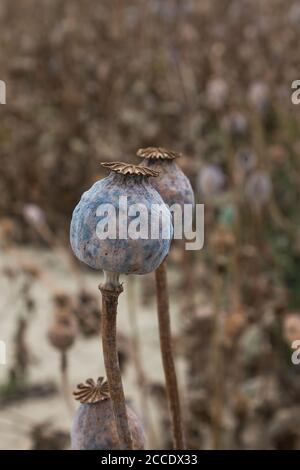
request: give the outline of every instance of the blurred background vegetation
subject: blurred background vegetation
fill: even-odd
[[[177,306],[174,340],[178,361],[182,366],[182,389],[189,448],[300,448],[300,367],[291,363],[292,342],[300,337],[300,220],[299,203],[300,181],[300,108],[291,102],[291,83],[299,78],[300,4],[295,0],[127,0],[26,0],[2,0],[0,7],[1,38],[0,77],[7,84],[7,104],[0,107],[0,233],[3,300],[0,313],[1,331],[6,332],[6,322],[10,321],[11,342],[15,344],[9,374],[3,374],[0,403],[4,410],[13,405],[5,420],[16,421],[16,405],[28,392],[32,400],[42,399],[42,410],[47,407],[47,396],[57,389],[46,381],[35,386],[30,378],[31,363],[25,336],[44,306],[35,299],[32,286],[44,280],[35,291],[50,289],[50,310],[67,309],[76,317],[81,335],[97,334],[98,296],[94,277],[71,257],[67,236],[71,213],[83,191],[103,175],[99,162],[109,160],[138,162],[135,153],[139,147],[157,145],[183,152],[180,165],[191,180],[199,202],[205,202],[205,248],[200,252],[182,252],[182,247],[175,244],[170,255],[170,287],[173,301]],[[68,436],[58,428],[50,431],[46,424],[39,422],[23,431],[30,439],[23,443],[5,443],[6,428],[1,431],[2,446],[68,447]],[[149,394],[153,413],[164,410],[164,388],[161,380],[150,381],[145,370],[134,388]],[[65,286],[64,296],[47,274],[48,264],[52,267],[61,259],[65,260],[78,286]],[[153,278],[144,277],[128,309],[141,309],[153,300]],[[160,437],[149,442],[149,446],[165,447],[169,446],[168,423],[166,417],[156,424],[155,432]],[[134,340],[125,335],[120,341],[120,353],[136,368],[136,354],[129,352]],[[14,306],[16,284],[20,287],[17,295],[23,302],[20,313],[6,315]],[[86,291],[87,276],[94,287],[91,292]],[[9,291],[14,292],[9,301],[5,297]],[[46,256],[46,261],[39,265],[40,256]]]

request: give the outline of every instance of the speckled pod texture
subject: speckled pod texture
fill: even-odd
[[[71,430],[71,446],[73,450],[118,450],[120,447],[112,411],[111,400],[108,399],[94,404],[81,404],[78,409],[74,417]],[[132,436],[134,450],[140,450],[144,449],[145,441],[143,429],[137,417],[131,409],[127,405],[127,413],[130,431]]]
[[[191,184],[189,180],[174,160],[152,159],[144,159],[141,165],[160,172],[159,176],[155,178],[151,178],[151,183],[153,186],[160,194],[167,205],[171,206],[176,203],[181,205],[188,204],[194,205],[195,203],[194,193]]]
[[[84,193],[79,203],[74,210],[71,223],[70,238],[72,248],[77,258],[93,268],[122,274],[144,274],[154,271],[161,263],[169,252],[170,244],[173,233],[171,214],[158,193],[149,182],[147,177],[123,175],[111,172],[109,176],[95,183],[88,191]],[[147,209],[150,221],[150,211],[153,204],[160,204],[163,209],[164,216],[168,222],[171,236],[167,239],[163,239],[161,227],[158,239],[135,239],[129,238],[125,239],[117,238],[100,239],[97,235],[96,230],[97,224],[100,219],[96,214],[97,209],[100,205],[109,203],[114,206],[117,214],[119,214],[119,196],[127,196],[128,209],[131,204],[142,203]],[[132,221],[131,217],[128,222]]]

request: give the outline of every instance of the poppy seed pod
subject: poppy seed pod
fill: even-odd
[[[156,269],[168,253],[173,233],[171,215],[158,192],[150,185],[149,177],[157,177],[158,173],[150,169],[118,162],[101,164],[111,171],[109,176],[95,183],[88,191],[84,193],[73,213],[70,234],[71,246],[78,259],[95,269],[121,274],[146,274]],[[133,219],[128,212],[133,205],[143,206],[148,220],[148,236],[144,238],[134,238],[129,235],[129,226]],[[114,210],[117,218],[116,227],[116,237],[99,238],[98,223],[102,224],[104,215],[99,216],[102,208],[108,205]],[[164,224],[159,224],[158,236],[151,238],[150,233],[151,212],[154,205],[159,205]],[[169,236],[165,237],[161,225],[167,225]],[[124,216],[125,198],[127,207]],[[118,236],[122,230],[125,236]],[[110,213],[106,220],[110,222]]]
[[[71,445],[73,450],[119,450],[120,446],[116,427],[113,414],[112,404],[109,396],[107,382],[104,382],[101,376],[96,383],[92,379],[88,379],[85,384],[80,384],[74,394],[81,403],[74,417],[71,430]],[[144,449],[145,439],[142,426],[134,412],[127,406],[126,408],[129,426],[132,438],[133,450],[140,450]]]
[[[268,108],[270,104],[270,92],[268,84],[264,82],[260,81],[255,81],[257,82],[252,83],[249,90],[248,94],[248,98],[250,103],[257,111],[261,112],[265,112]]]
[[[199,191],[203,197],[210,197],[217,194],[222,191],[225,184],[225,176],[222,170],[217,165],[209,164],[203,166],[200,171],[198,175],[198,185]]]
[[[285,340],[288,344],[292,344],[295,341],[299,340],[300,336],[300,315],[297,313],[288,313],[284,316],[283,321],[283,336]]]
[[[224,79],[218,77],[211,79],[208,83],[206,92],[207,102],[210,109],[217,111],[222,109],[225,105],[228,99],[229,89],[228,85]]]
[[[236,139],[242,138],[246,136],[248,131],[248,122],[246,118],[242,113],[238,112],[232,112],[232,113],[226,116],[225,117],[222,121],[222,127],[225,131],[229,133],[232,138],[238,138]]]
[[[272,182],[270,177],[268,173],[262,170],[256,170],[251,174],[246,182],[245,187],[245,195],[248,201],[248,202],[252,204],[254,208],[259,209],[268,203],[271,197],[272,191]]]
[[[156,178],[151,178],[151,183],[161,196],[165,202],[165,203],[171,206],[178,203],[181,207],[185,204],[195,204],[194,193],[189,180],[174,160],[180,156],[180,154],[161,148],[150,147],[143,149],[139,149],[137,153],[138,156],[144,159],[141,165],[142,165],[152,170],[159,171],[159,176]]]
[[[257,156],[255,152],[248,148],[241,148],[236,154],[236,159],[235,157],[237,168],[244,173],[246,173],[252,170],[256,167],[257,161]]]
[[[55,314],[55,317],[53,322],[50,326],[47,333],[48,339],[52,346],[61,351],[65,351],[71,347],[76,337],[77,331],[77,324],[75,319],[70,311],[66,308],[59,308]],[[57,296],[57,303],[59,300]]]

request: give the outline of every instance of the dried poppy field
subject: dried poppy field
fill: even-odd
[[[207,450],[235,449],[288,450],[300,449],[300,105],[299,40],[300,4],[295,0],[185,0],[75,1],[67,0],[2,0],[0,7],[0,117],[0,450],[140,449]],[[160,205],[167,237],[158,223],[156,238],[99,237],[100,205],[110,204],[104,215],[110,227],[128,232],[129,214],[115,224],[112,217],[123,197],[149,215],[154,205]],[[204,239],[197,249],[187,249],[186,240],[176,239],[176,217],[169,208],[191,206],[194,216],[199,205],[204,205]]]

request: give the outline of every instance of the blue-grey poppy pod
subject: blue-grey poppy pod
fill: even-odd
[[[269,175],[266,171],[262,170],[255,170],[248,178],[245,184],[245,194],[246,198],[253,208],[257,210],[261,209],[265,205],[270,201],[272,193],[272,183],[271,179]]]
[[[177,153],[160,147],[151,147],[143,149],[139,149],[137,153],[138,156],[144,159],[142,165],[148,168],[159,172],[159,176],[156,178],[151,178],[151,183],[161,196],[167,205],[171,206],[174,204],[179,204],[182,206],[185,204],[190,204],[195,205],[194,193],[190,181],[177,164],[175,160],[181,155]]]
[[[85,383],[79,384],[74,394],[75,398],[81,403],[73,419],[71,430],[71,446],[73,450],[118,450],[120,445],[114,418],[111,400],[109,394],[107,382],[100,376],[96,382],[92,379],[88,379]],[[129,426],[131,433],[134,450],[140,450],[144,449],[145,441],[144,432],[139,419],[128,405],[126,409]]]
[[[153,181],[158,174],[153,170],[134,165],[118,162],[101,164],[111,171],[109,176],[97,182],[84,194],[73,212],[70,233],[71,246],[77,258],[93,268],[120,274],[144,274],[154,271],[161,263],[168,254],[173,233],[172,221],[170,212],[159,194],[150,183],[149,176]],[[137,223],[138,218],[146,230],[140,236],[132,235],[133,224]],[[113,238],[113,230],[106,239],[105,231],[101,231],[105,225],[113,229],[115,224],[115,238]],[[108,211],[104,216],[103,211],[109,205]],[[161,223],[157,224],[158,219]],[[110,218],[114,217],[115,221]]]
[[[195,205],[195,198],[193,189],[191,185],[190,181],[175,161],[181,154],[159,147],[149,147],[147,148],[138,150],[137,155],[143,159],[142,165],[148,168],[159,172],[158,178],[151,178],[151,183],[161,196],[170,209],[173,217],[174,233],[175,238],[184,236],[180,227],[183,221],[185,227],[192,227],[193,215],[193,209]],[[176,231],[179,227],[179,232]],[[178,214],[178,207],[180,210]]]
[[[199,191],[202,197],[208,198],[217,194],[221,192],[225,184],[225,176],[222,170],[218,166],[211,164],[206,164],[208,165],[203,165],[199,172],[197,182]]]

